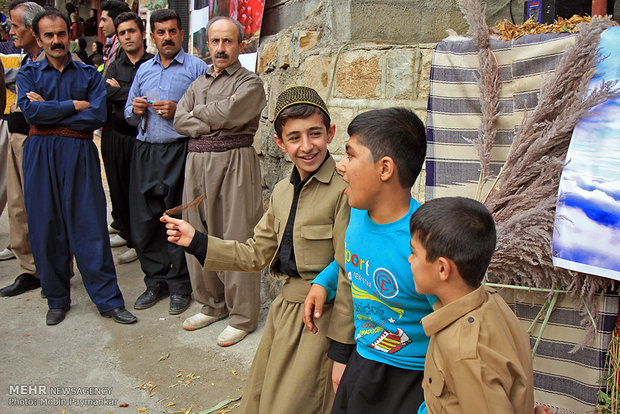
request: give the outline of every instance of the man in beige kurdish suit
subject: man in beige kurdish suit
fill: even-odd
[[[12,284],[0,289],[0,296],[15,296],[41,286],[38,276],[30,244],[23,189],[24,181],[22,162],[24,145],[28,137],[29,127],[22,113],[15,103],[11,110],[8,121],[10,135],[9,140],[10,146],[7,167],[7,193],[11,248],[19,263],[19,274]],[[12,2],[9,6],[11,25],[10,33],[14,38],[14,45],[24,50],[25,56],[21,63],[23,65],[43,58],[42,48],[37,42],[32,27],[33,20],[37,13],[44,11],[43,7],[33,2]]]
[[[214,17],[207,26],[208,44],[213,63],[206,74],[192,83],[178,105],[174,122],[175,131],[189,137],[183,196],[184,203],[204,194],[206,198],[198,209],[187,209],[182,217],[199,231],[221,238],[243,241],[252,236],[253,229],[263,213],[261,178],[257,154],[252,146],[254,135],[258,127],[260,114],[266,103],[263,85],[257,75],[241,66],[238,56],[243,46],[243,27],[236,21],[226,17]],[[260,274],[223,271],[204,271],[194,256],[186,255],[194,297],[203,306],[201,312],[185,320],[182,326],[187,330],[197,330],[229,315],[228,327],[218,336],[217,343],[221,346],[229,346],[241,340],[256,328],[260,304]]]

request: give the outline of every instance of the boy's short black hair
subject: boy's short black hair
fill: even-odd
[[[132,12],[123,12],[114,19],[114,23],[116,30],[120,24],[130,21],[134,21],[142,34],[145,30],[142,20],[136,13]]]
[[[323,111],[314,105],[301,103],[291,106],[281,111],[275,121],[274,126],[277,136],[282,140],[282,130],[284,126],[289,119],[304,119],[309,117],[316,113],[320,113],[322,116],[324,126],[325,124],[326,131],[329,131],[331,121],[328,115]]]
[[[151,32],[155,32],[155,23],[163,23],[169,20],[176,20],[178,30],[182,30],[182,24],[180,16],[174,10],[170,9],[159,9],[154,11],[151,15],[149,24],[150,26]]]
[[[385,156],[392,158],[396,164],[400,185],[405,188],[412,187],[421,170],[426,154],[426,136],[424,124],[412,111],[404,108],[386,108],[388,109],[372,110],[358,115],[350,123],[347,130],[349,136],[357,135],[361,143],[369,149],[375,162]]]
[[[109,18],[113,21],[115,20],[117,16],[124,12],[130,12],[131,10],[129,6],[126,2],[117,0],[108,0],[101,3],[101,11],[106,11]]]
[[[415,211],[410,220],[410,229],[412,237],[417,239],[426,251],[426,260],[431,263],[440,257],[448,258],[455,263],[461,276],[468,285],[475,288],[481,284],[495,249],[496,241],[496,232],[494,220],[491,214],[483,204],[475,200],[462,197],[444,197],[428,201]]]
[[[65,22],[69,36],[70,38],[71,32],[71,24],[68,17],[66,15],[55,9],[46,9],[35,16],[33,20],[32,25],[33,32],[36,38],[41,39],[40,34],[39,27],[39,23],[42,18],[59,19],[63,20]]]

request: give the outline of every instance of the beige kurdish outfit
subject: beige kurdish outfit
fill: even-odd
[[[20,109],[16,106],[14,111],[10,114],[8,124],[11,131],[9,138],[9,149],[7,165],[7,207],[9,216],[10,240],[10,246],[18,261],[20,274],[27,273],[38,277],[36,268],[30,244],[27,217],[24,199],[23,149],[28,136],[28,126]],[[46,55],[40,50],[36,57],[26,57],[21,61],[21,66],[32,61],[41,61]],[[20,130],[15,129],[18,125]]]
[[[434,312],[422,319],[425,332],[430,338],[425,364],[423,385],[425,400],[429,414],[455,413],[503,413],[532,414],[534,409],[532,361],[529,337],[510,308],[493,289],[482,286],[465,296],[445,306],[436,308]]]
[[[188,209],[183,212],[183,218],[199,231],[227,240],[244,241],[252,236],[252,230],[263,213],[261,177],[258,157],[252,145],[262,109],[267,105],[263,84],[257,75],[243,68],[238,61],[225,69],[216,78],[213,66],[191,84],[178,104],[174,121],[174,129],[180,134],[189,136],[183,193],[183,204],[205,194],[206,198],[197,209]],[[230,315],[229,325],[248,332],[256,329],[260,307],[260,273],[255,272],[251,274],[232,271],[203,270],[199,262],[191,254],[186,256],[194,298],[203,305],[201,313],[218,317]]]
[[[313,335],[303,324],[303,303],[315,276],[335,258],[342,269],[344,268],[344,237],[350,211],[344,191],[346,185],[336,170],[335,162],[330,156],[306,183],[300,192],[293,232],[293,243],[297,268],[300,278],[283,275],[277,271],[278,254],[294,197],[293,184],[287,179],[281,181],[275,186],[268,209],[255,228],[253,237],[242,243],[209,236],[205,265],[205,269],[216,270],[258,271],[268,265],[273,278],[284,279],[282,290],[271,305],[263,335],[252,365],[242,401],[242,412],[250,414],[262,413],[267,414],[276,413],[313,414],[330,412],[334,395],[331,382],[332,361],[327,358],[329,342],[326,333],[331,315],[331,303],[325,304],[323,316],[315,321],[319,331]]]

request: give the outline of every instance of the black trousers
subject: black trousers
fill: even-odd
[[[187,151],[187,139],[168,144],[158,144],[136,141],[131,164],[130,181],[130,203],[131,237],[144,273],[146,288],[161,284],[166,284],[171,294],[180,294],[189,295],[192,291],[185,256],[184,248],[167,241],[166,227],[159,219],[165,210],[181,204],[184,179],[185,160]]]
[[[101,142],[101,153],[109,188],[112,207],[111,213],[113,220],[112,226],[118,230],[121,237],[127,241],[129,247],[134,247],[131,238],[131,226],[129,204],[129,190],[131,167],[130,167],[136,140],[135,136],[123,134],[114,130],[111,124],[106,124],[103,130]]]
[[[416,413],[424,398],[422,386],[423,378],[423,371],[403,369],[363,358],[354,350],[348,362],[337,391],[331,413],[368,414],[407,414]]]

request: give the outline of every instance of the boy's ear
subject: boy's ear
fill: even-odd
[[[381,180],[385,182],[396,176],[396,166],[392,158],[387,156],[383,156],[378,162],[380,170],[380,176]]]
[[[332,141],[334,137],[335,133],[335,124],[331,124],[327,132],[327,144],[330,144]]]
[[[276,143],[281,150],[285,153],[287,153],[287,149],[282,139],[281,140],[277,134],[274,134],[274,138]]]
[[[448,281],[451,275],[453,264],[451,261],[444,257],[439,257],[436,262],[437,268],[437,272],[441,281],[444,282]]]

